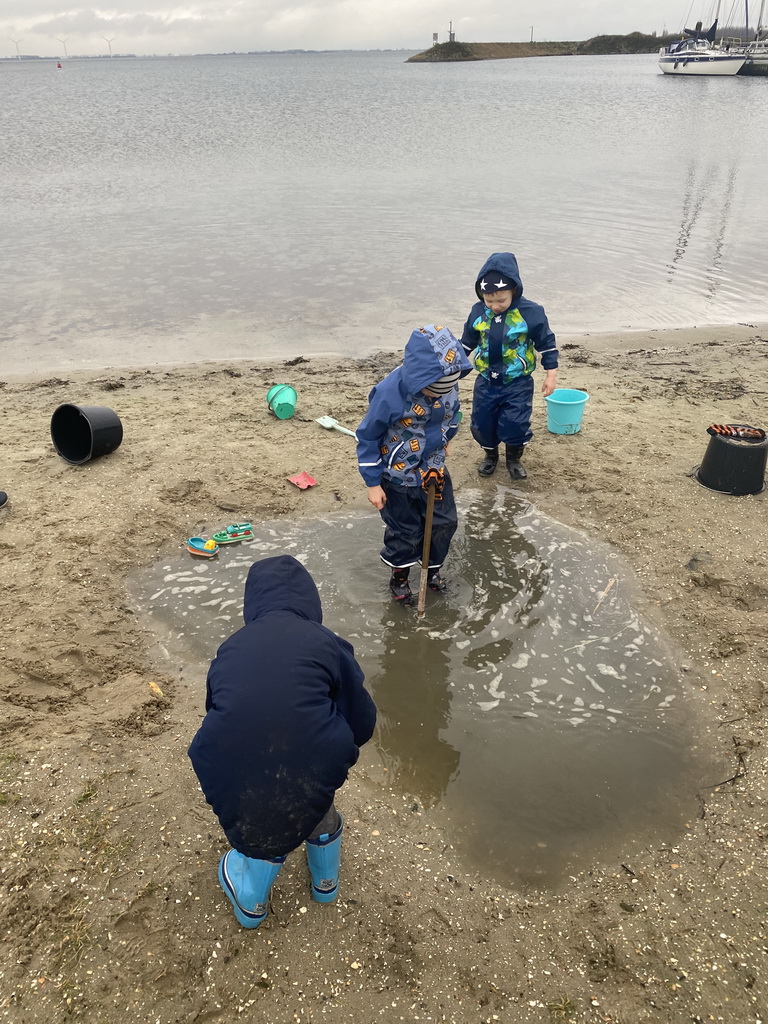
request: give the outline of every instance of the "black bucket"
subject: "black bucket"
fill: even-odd
[[[59,455],[68,462],[76,465],[83,464],[94,458],[111,453],[120,446],[123,436],[123,429],[120,419],[112,409],[99,406],[80,406],[69,404],[63,404],[58,407],[53,414],[50,427],[53,443]]]
[[[736,496],[741,496],[760,493],[765,487],[764,480],[768,455],[768,439],[752,442],[723,436],[719,434],[711,434],[703,461],[694,474],[698,482],[710,489]]]

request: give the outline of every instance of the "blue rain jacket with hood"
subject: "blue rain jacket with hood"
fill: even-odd
[[[457,387],[438,398],[427,397],[421,391],[446,375],[460,369],[462,377],[471,371],[471,366],[459,342],[447,328],[429,325],[413,331],[405,347],[403,362],[369,392],[369,410],[356,431],[359,470],[367,486],[378,486],[384,478],[400,486],[421,486],[421,469],[433,468],[442,469],[445,463],[445,446],[458,430],[460,405]]]
[[[475,367],[479,373],[493,384],[504,385],[517,378],[530,375],[536,366],[536,352],[540,352],[542,365],[545,370],[554,369],[558,367],[558,354],[555,336],[550,328],[543,307],[523,296],[523,287],[516,258],[512,253],[494,253],[487,260],[480,271],[474,288],[480,301],[473,305],[463,331],[461,342],[467,356],[476,348]],[[503,275],[503,279],[514,284],[516,292],[509,310],[497,316],[485,305],[480,287],[482,281],[493,284],[494,273]]]
[[[322,625],[321,600],[311,575],[294,557],[282,555],[253,563],[246,579],[243,615],[246,624],[221,645],[207,675],[206,715],[188,751],[204,794],[233,848],[246,856],[267,859],[287,854],[305,840],[318,825],[359,756],[359,749],[372,735],[376,717],[375,705],[363,685],[363,675],[350,644]]]

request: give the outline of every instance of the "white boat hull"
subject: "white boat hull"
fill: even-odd
[[[661,54],[659,60],[659,67],[664,74],[679,75],[687,75],[730,76],[738,74],[744,64],[746,59],[744,55],[703,53],[699,54],[682,52],[678,54]]]

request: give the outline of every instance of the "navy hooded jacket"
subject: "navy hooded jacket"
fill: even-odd
[[[245,586],[244,625],[221,645],[207,675],[206,715],[188,751],[206,800],[212,806],[232,847],[246,856],[267,859],[287,854],[307,838],[322,819],[359,756],[359,748],[373,735],[376,707],[363,685],[363,675],[350,644],[322,625],[321,599],[310,573],[292,556],[281,555],[256,562],[250,567]]]
[[[505,384],[519,377],[530,375],[536,366],[535,352],[540,352],[542,365],[545,370],[554,369],[558,367],[558,354],[555,336],[551,330],[543,307],[523,296],[523,287],[516,258],[513,253],[495,253],[490,256],[481,269],[474,287],[480,301],[473,305],[463,331],[461,342],[467,356],[476,348],[475,366],[479,373],[493,384]],[[484,302],[480,284],[484,279],[492,285],[495,272],[513,284],[516,290],[511,306],[503,315],[494,315]]]
[[[459,342],[447,328],[429,325],[413,331],[405,347],[403,362],[369,392],[369,410],[356,431],[359,470],[367,486],[378,486],[384,478],[402,486],[421,486],[420,470],[433,467],[439,470],[445,465],[445,446],[458,431],[460,402],[457,387],[438,398],[429,398],[421,392],[443,376],[459,369],[462,377],[471,372],[471,366]]]

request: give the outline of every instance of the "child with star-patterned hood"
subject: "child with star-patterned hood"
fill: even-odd
[[[482,476],[491,476],[498,463],[500,441],[506,445],[506,465],[512,479],[523,479],[527,474],[521,463],[524,446],[532,440],[531,419],[534,386],[532,377],[538,351],[545,372],[542,393],[545,397],[555,390],[558,355],[555,336],[550,329],[543,307],[525,297],[516,259],[512,253],[493,253],[480,270],[475,286],[479,301],[473,305],[465,325],[461,341],[467,356],[474,352],[474,365],[478,372],[474,389],[471,424],[472,435],[484,451],[484,458],[477,470]]]

